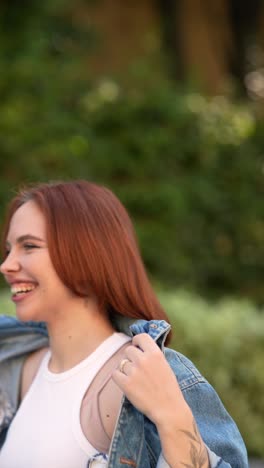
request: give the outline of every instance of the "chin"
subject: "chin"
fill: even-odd
[[[35,310],[34,312],[28,308],[17,307],[16,312],[16,317],[20,320],[25,322],[28,321],[34,321],[36,322],[43,321],[43,319]]]

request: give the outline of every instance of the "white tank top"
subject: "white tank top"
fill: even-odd
[[[131,338],[121,333],[114,333],[102,343],[94,352],[81,362],[67,371],[57,374],[51,372],[48,367],[51,354],[49,350],[45,355],[36,376],[29,390],[23,400],[10,426],[6,440],[0,453],[0,468],[86,468],[89,460],[98,460],[97,466],[101,466],[106,463],[86,438],[82,430],[80,422],[80,411],[83,398],[93,379],[100,369],[113,354]]]

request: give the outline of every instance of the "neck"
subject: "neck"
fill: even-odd
[[[104,313],[100,310],[95,302],[85,300],[80,298],[81,306],[75,307],[68,311],[64,310],[62,314],[57,316],[47,324],[50,339],[51,359],[49,366],[50,370],[57,373],[65,371],[73,367],[87,357],[106,339],[113,334],[115,330]]]

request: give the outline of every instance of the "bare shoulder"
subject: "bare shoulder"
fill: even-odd
[[[31,353],[29,355],[26,359],[23,366],[22,372],[21,383],[20,400],[22,401],[30,387],[36,375],[43,357],[44,357],[49,348],[45,347]]]

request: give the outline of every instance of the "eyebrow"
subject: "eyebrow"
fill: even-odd
[[[45,242],[45,240],[36,236],[35,236],[31,234],[26,234],[24,235],[23,235],[17,238],[16,243],[21,243],[27,240],[33,240],[41,242]],[[7,245],[11,245],[10,244],[7,240]]]

